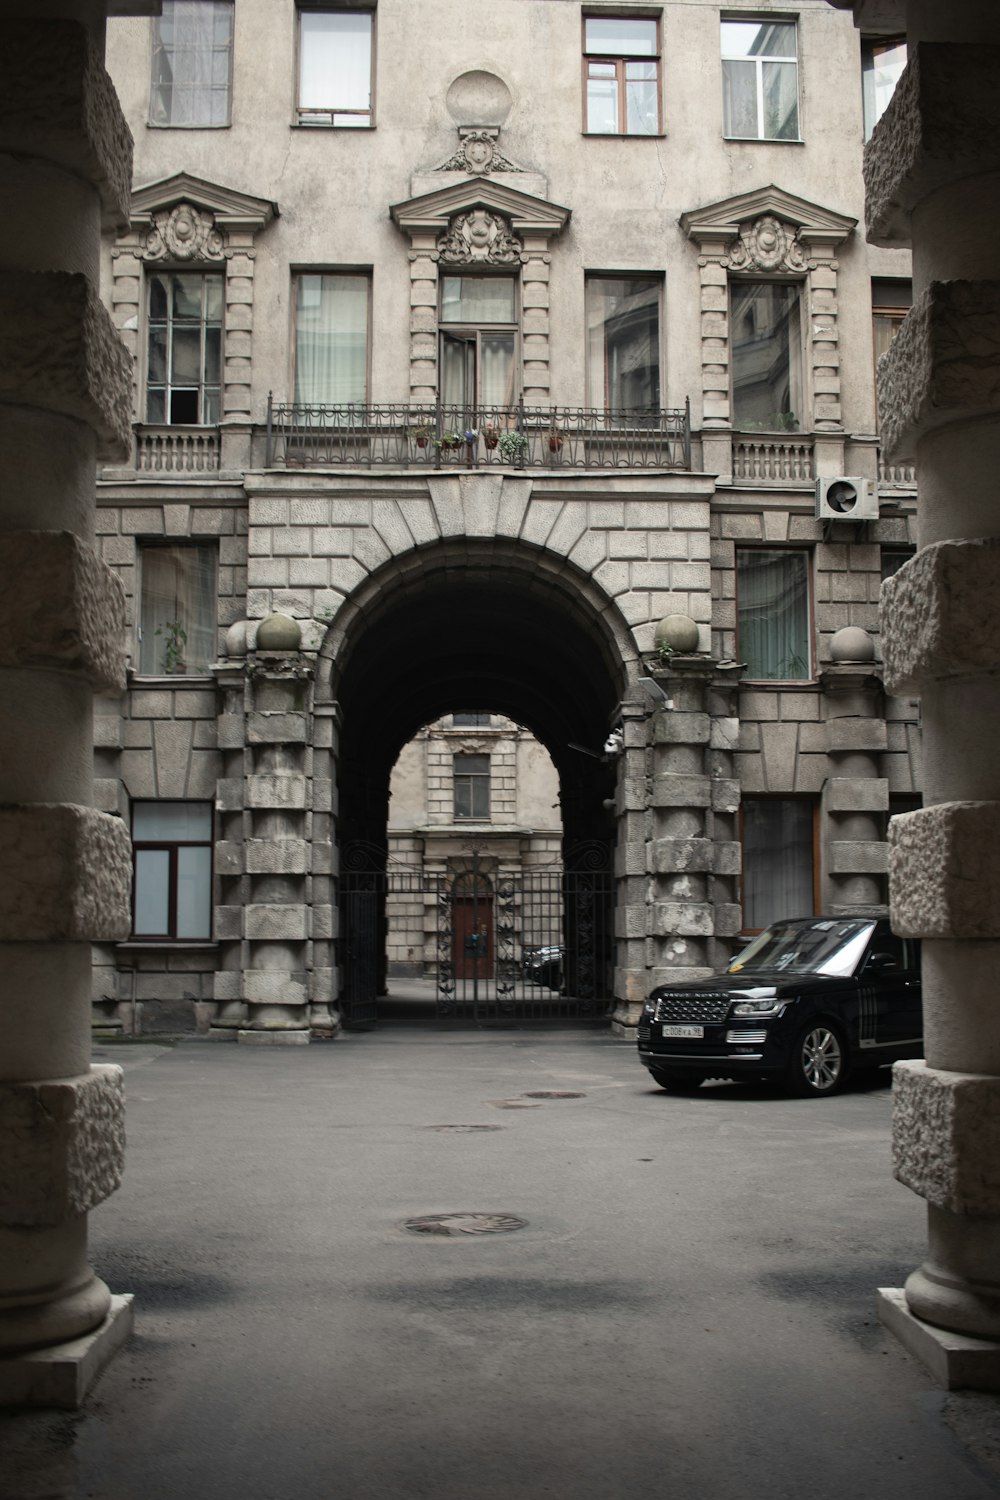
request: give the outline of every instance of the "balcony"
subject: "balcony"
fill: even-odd
[[[690,409],[629,411],[576,407],[460,407],[435,404],[426,406],[386,404],[307,405],[276,403],[268,399],[265,466],[284,469],[385,466],[429,469],[532,468],[689,470],[691,466]]]
[[[135,428],[135,467],[142,473],[198,474],[218,471],[220,464],[219,427],[209,426],[149,425],[144,424]]]
[[[799,434],[787,435],[734,433],[732,441],[733,481],[753,484],[811,482],[814,478],[813,439]]]

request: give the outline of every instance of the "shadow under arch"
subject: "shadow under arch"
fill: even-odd
[[[328,628],[317,662],[317,702],[337,703],[340,726],[337,761],[338,839],[341,848],[358,845],[386,852],[389,778],[400,750],[423,725],[457,708],[479,708],[501,713],[528,727],[550,753],[559,777],[565,859],[581,846],[604,846],[610,863],[615,837],[616,761],[602,752],[639,657],[630,629],[613,600],[567,559],[522,542],[460,538],[414,548],[373,573],[342,606]]]

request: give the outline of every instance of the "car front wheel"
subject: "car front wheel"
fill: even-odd
[[[693,1092],[698,1089],[705,1080],[705,1074],[683,1070],[676,1070],[650,1069],[650,1073],[654,1082],[664,1089],[675,1092]]]
[[[847,1071],[847,1054],[842,1035],[832,1023],[820,1021],[811,1023],[800,1032],[793,1049],[786,1080],[790,1091],[799,1096],[825,1096],[835,1093],[842,1087]]]

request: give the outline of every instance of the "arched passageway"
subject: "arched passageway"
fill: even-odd
[[[330,666],[319,678],[338,706],[340,730],[336,772],[339,811],[337,831],[342,879],[340,966],[345,973],[341,1004],[347,1022],[369,1019],[371,991],[384,989],[385,915],[365,916],[351,877],[358,850],[366,870],[385,869],[390,774],[401,749],[423,724],[462,705],[486,706],[528,727],[549,753],[559,777],[564,869],[572,870],[583,849],[607,871],[599,917],[600,977],[581,978],[581,988],[592,990],[596,981],[610,1003],[613,965],[611,873],[615,831],[616,758],[603,751],[625,693],[630,635],[609,601],[564,561],[524,545],[490,542],[429,547],[387,567],[338,616],[321,653]],[[573,939],[577,918],[569,885],[564,885],[562,921],[567,949],[567,988],[573,990]],[[375,927],[363,936],[370,955],[359,971],[359,924]],[[468,964],[454,964],[466,976]],[[479,856],[470,844],[470,862]]]

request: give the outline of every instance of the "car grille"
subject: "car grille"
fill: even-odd
[[[712,994],[698,995],[672,996],[668,994],[657,999],[654,1018],[657,1022],[676,1023],[718,1023],[726,1020],[731,1002],[729,997]]]

